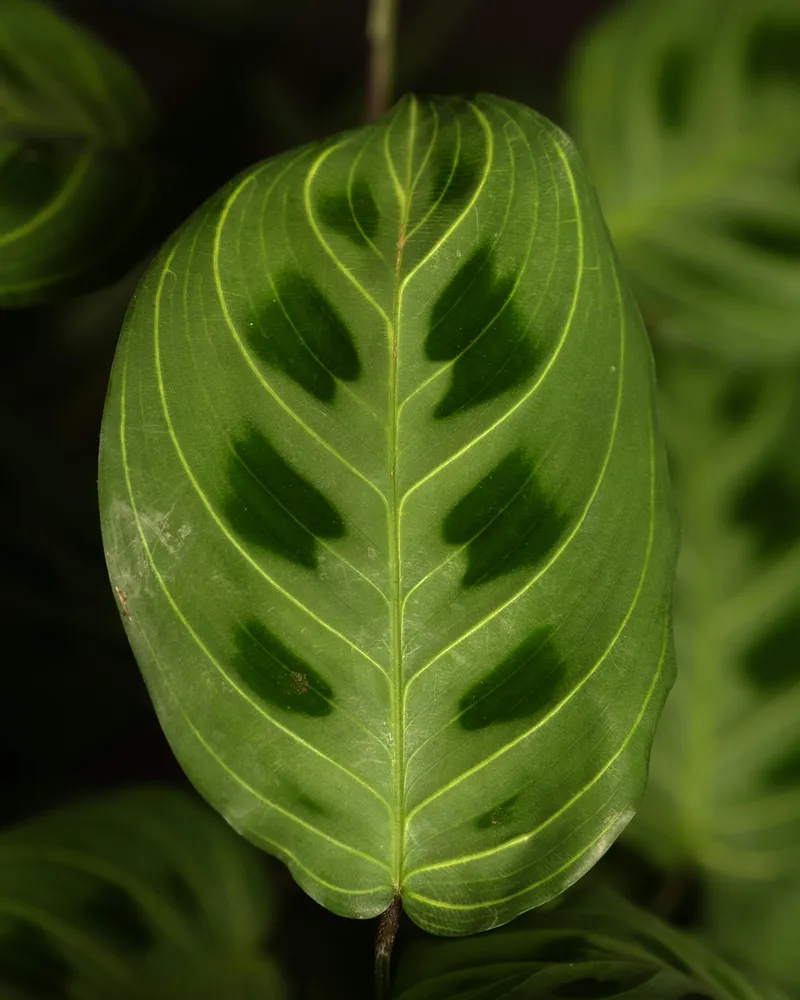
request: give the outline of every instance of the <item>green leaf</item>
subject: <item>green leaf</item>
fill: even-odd
[[[676,585],[675,630],[679,675],[654,743],[647,794],[630,833],[648,853],[665,863],[693,863],[718,876],[769,883],[800,874],[800,543],[800,464],[797,459],[800,403],[795,372],[752,373],[675,353],[658,365],[663,387],[662,421],[672,460],[682,524],[682,546]]]
[[[182,1000],[189,995],[194,1000],[256,1000],[283,997],[281,980],[271,961],[259,953],[272,922],[272,892],[259,858],[208,809],[185,794],[155,787],[122,791],[55,811],[0,834],[0,984],[3,996],[74,1000]]]
[[[143,281],[126,322],[110,387],[101,448],[101,508],[108,565],[130,638],[171,745],[197,787],[244,835],[285,861],[304,890],[338,914],[378,915],[398,892],[413,920],[431,931],[459,935],[497,925],[559,893],[595,862],[629,820],[644,783],[649,742],[672,674],[669,615],[674,533],[661,448],[652,422],[651,359],[636,307],[620,282],[601,218],[571,142],[544,118],[513,102],[483,96],[475,101],[406,99],[379,123],[278,157],[250,170],[209,201],[170,242]]]
[[[429,941],[411,947],[401,959],[393,1000],[506,1000],[569,998],[609,998],[621,996],[635,1000],[750,1000],[778,996],[777,991],[761,992],[723,961],[692,939],[606,890],[563,905],[550,912],[527,916],[509,928],[466,941],[446,942]]]
[[[568,94],[572,129],[590,165],[611,230],[645,313],[668,338],[700,344],[724,355],[754,359],[799,356],[800,346],[797,322],[800,302],[800,9],[794,0],[631,0],[613,11],[588,37],[577,53]]]
[[[755,886],[749,881],[714,879],[711,884],[706,911],[710,935],[718,947],[765,976],[782,984],[796,996],[800,985],[800,956],[797,945],[797,929],[800,925],[800,879],[776,881]]]
[[[137,77],[122,60],[93,37],[36,0],[3,0],[0,10],[0,306],[27,305],[88,282],[87,274],[107,266],[108,258],[122,249],[150,194],[150,173],[136,147],[146,141],[151,129],[150,103]]]

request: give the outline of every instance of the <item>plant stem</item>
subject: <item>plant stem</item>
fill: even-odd
[[[370,57],[367,87],[367,121],[374,121],[387,111],[393,99],[398,8],[399,0],[370,0],[367,24],[367,36],[370,48]]]
[[[391,955],[402,912],[400,897],[395,897],[389,907],[380,917],[375,947],[375,1000],[389,1000],[391,981]]]

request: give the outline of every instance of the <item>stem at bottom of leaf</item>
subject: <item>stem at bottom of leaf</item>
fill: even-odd
[[[400,920],[402,909],[400,897],[395,897],[389,907],[380,917],[375,947],[375,1000],[389,1000],[391,981],[391,955]]]

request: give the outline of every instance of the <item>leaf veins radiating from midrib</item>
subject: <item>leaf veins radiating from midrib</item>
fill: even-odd
[[[391,262],[394,274],[392,309],[387,313],[338,256],[326,240],[315,217],[311,195],[312,185],[323,163],[342,144],[334,144],[326,148],[309,168],[304,187],[305,211],[311,228],[320,244],[337,268],[375,310],[384,322],[387,336],[388,450],[389,493],[386,506],[390,585],[389,603],[390,627],[390,695],[394,735],[393,776],[392,868],[396,889],[400,888],[404,850],[405,771],[404,746],[405,726],[403,658],[402,636],[403,632],[401,533],[402,505],[408,494],[400,496],[398,484],[399,424],[400,411],[397,376],[403,295],[410,281],[444,245],[473,209],[485,187],[493,160],[494,138],[492,127],[485,115],[473,104],[467,105],[475,115],[486,137],[486,151],[481,178],[466,205],[442,235],[407,274],[402,275],[402,264],[408,241],[406,233],[415,189],[420,176],[426,167],[433,143],[427,149],[417,176],[413,175],[417,135],[418,101],[411,97],[407,106],[409,119],[406,143],[406,162],[399,170],[391,155],[390,140],[400,114],[399,109],[387,124],[383,137],[383,149],[388,173],[391,178],[399,209],[395,259]]]

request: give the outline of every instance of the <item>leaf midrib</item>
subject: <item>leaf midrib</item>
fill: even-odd
[[[405,848],[405,713],[403,655],[403,617],[400,507],[402,503],[398,482],[399,432],[398,368],[400,317],[404,284],[400,279],[413,191],[411,178],[416,136],[417,102],[414,96],[410,97],[405,190],[397,188],[400,210],[393,284],[393,301],[391,314],[388,359],[388,401],[389,419],[388,442],[389,490],[387,509],[387,521],[389,568],[390,664],[392,711],[394,727],[394,752],[392,756],[392,798],[395,807],[392,819],[392,856],[390,865],[393,875],[393,894],[400,896]],[[386,131],[384,147],[391,173],[394,178],[388,143],[390,129]]]

